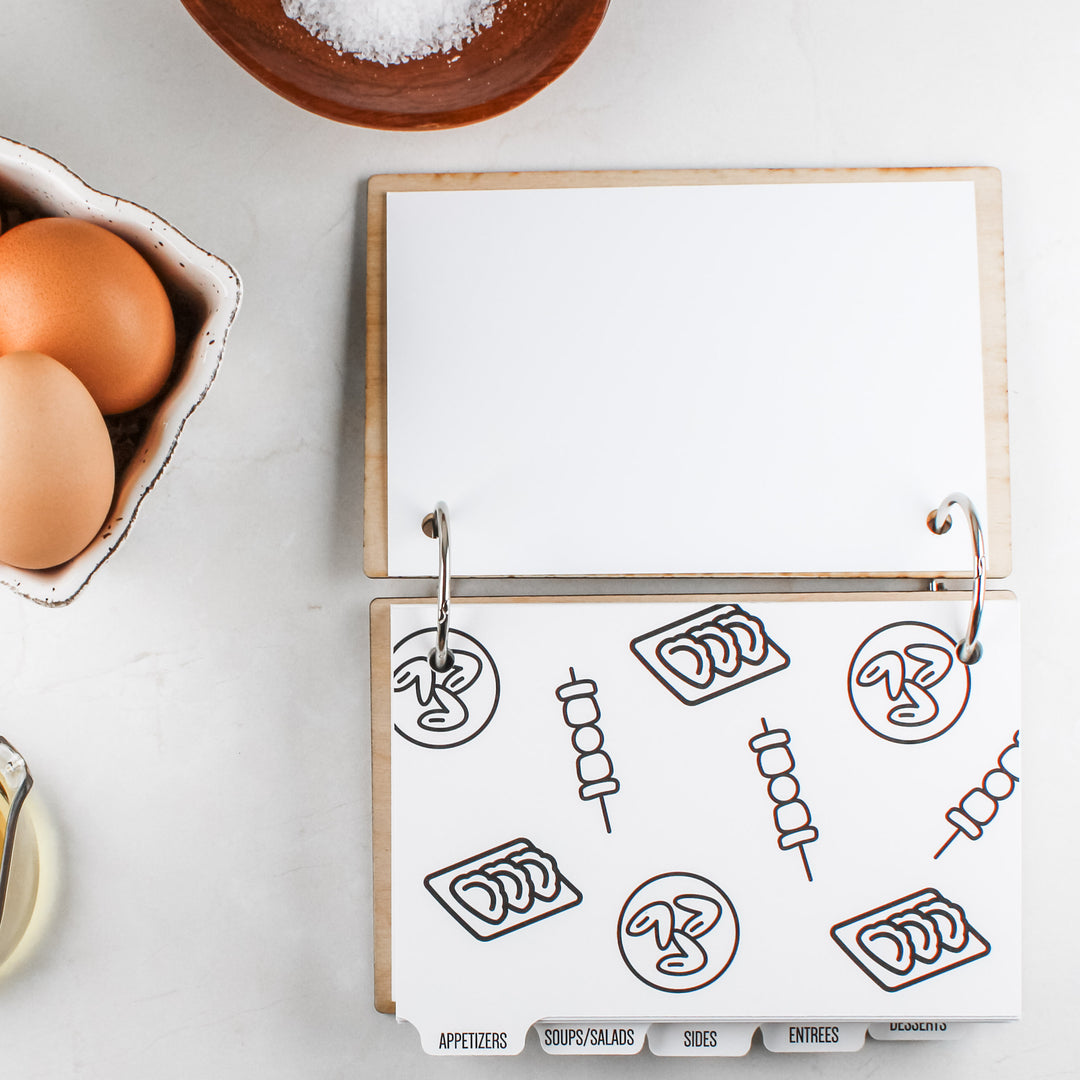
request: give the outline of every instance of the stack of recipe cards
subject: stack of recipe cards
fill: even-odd
[[[517,1053],[534,1024],[549,1052],[636,1052],[647,1039],[655,1053],[742,1053],[759,1024],[771,1049],[819,1049],[861,1044],[863,1034],[923,1036],[967,1022],[1017,1018],[1020,1006],[1019,621],[1015,597],[982,586],[1009,571],[1008,469],[999,181],[993,169],[932,169],[381,177],[370,182],[366,570],[382,576],[609,577],[778,578],[800,576],[799,591],[672,595],[670,584],[560,595],[453,598],[444,642],[435,600],[378,600],[371,609],[377,1004],[415,1026],[429,1053]],[[450,562],[422,524],[439,502],[448,506]],[[939,536],[927,518],[954,491],[949,532]],[[927,590],[928,580],[949,578],[963,590]]]

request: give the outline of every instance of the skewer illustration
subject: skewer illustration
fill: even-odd
[[[1010,796],[1019,780],[1019,730],[1012,741],[998,756],[997,766],[985,775],[981,786],[970,791],[952,808],[945,815],[947,821],[954,826],[954,831],[932,858],[938,859],[955,838],[962,833],[972,840],[977,840],[983,835],[984,827],[995,817],[1000,803]]]
[[[570,681],[556,688],[556,695],[562,704],[564,722],[573,729],[572,742],[578,756],[576,765],[579,782],[579,798],[584,801],[598,799],[606,830],[610,834],[612,830],[605,799],[619,791],[620,783],[614,776],[613,764],[609,755],[603,749],[604,737],[599,725],[601,712],[597,699],[597,684],[591,679],[578,679],[572,666],[569,670]]]
[[[751,739],[748,745],[757,755],[757,764],[760,774],[769,780],[768,793],[775,804],[773,813],[775,826],[779,834],[777,842],[782,851],[798,847],[808,882],[813,880],[804,845],[816,840],[819,835],[818,829],[811,822],[811,813],[806,803],[799,797],[800,785],[794,774],[795,760],[789,748],[790,734],[786,729],[770,729],[766,720],[762,718],[762,732]]]

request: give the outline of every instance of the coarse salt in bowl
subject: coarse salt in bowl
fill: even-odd
[[[497,8],[504,7],[508,0],[411,0],[396,0],[375,4],[361,0],[281,0],[283,11],[307,30],[339,52],[385,65],[404,63],[438,53],[450,53],[461,48],[484,30],[493,25]]]
[[[0,563],[0,583],[22,596],[49,607],[68,604],[125,539],[144,500],[160,478],[175,449],[187,419],[204,398],[218,371],[227,335],[241,300],[241,283],[235,271],[221,259],[201,249],[160,217],[133,203],[94,190],[63,165],[42,152],[0,136],[0,207],[15,220],[37,217],[72,217],[91,221],[122,237],[146,258],[166,288],[176,325],[176,356],[168,383],[154,400],[133,412],[106,418],[117,463],[117,481],[111,510],[94,540],[78,555],[57,568],[26,571]]]
[[[486,120],[519,106],[559,77],[585,50],[601,25],[610,0],[378,0],[181,0],[185,7],[212,39],[255,78],[294,104],[335,121],[388,130],[414,131],[444,129]]]

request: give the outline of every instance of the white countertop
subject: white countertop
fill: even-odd
[[[6,592],[0,598],[1,732],[25,754],[36,781],[32,797],[53,824],[58,887],[51,919],[34,955],[0,981],[4,1066],[15,1077],[214,1077],[493,1076],[646,1074],[792,1076],[1067,1077],[1080,1071],[1074,1015],[1080,1002],[1075,778],[1077,773],[1075,557],[1080,250],[1080,138],[1080,7],[1068,0],[922,2],[615,0],[592,46],[563,77],[517,110],[475,126],[438,133],[389,133],[343,126],[299,110],[254,81],[202,33],[177,0],[40,0],[6,7],[0,19],[0,133],[52,154],[93,186],[150,207],[240,272],[245,294],[219,376],[124,545],[69,608],[48,611]],[[1014,574],[1024,613],[1025,1003],[1022,1023],[984,1028],[959,1043],[879,1044],[850,1055],[769,1055],[757,1041],[747,1058],[723,1060],[548,1058],[533,1040],[519,1059],[426,1059],[413,1032],[372,1010],[368,604],[377,595],[432,594],[433,582],[373,582],[362,574],[364,184],[372,173],[602,168],[994,164],[1003,171],[1009,337]],[[508,584],[469,583],[465,591],[498,591]]]

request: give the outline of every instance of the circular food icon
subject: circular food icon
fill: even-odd
[[[487,725],[496,711],[499,698],[499,676],[493,660],[482,644],[467,633],[450,628],[447,641],[452,658],[445,671],[436,671],[429,658],[436,643],[436,629],[432,627],[411,633],[395,645],[391,658],[393,692],[403,697],[394,701],[392,712],[395,730],[411,742],[430,748],[448,748],[460,745],[476,737]]]
[[[637,978],[656,989],[674,993],[694,991],[712,983],[726,971],[738,948],[739,926],[735,909],[726,894],[708,879],[692,873],[668,873],[651,878],[636,889],[623,906],[618,922],[618,945],[625,963]]]
[[[897,622],[884,627],[868,637],[855,653],[848,672],[848,694],[853,708],[864,725],[881,737],[894,742],[907,743],[925,742],[940,736],[956,722],[965,709],[970,691],[969,667],[957,658],[957,642],[935,626],[918,622]]]

